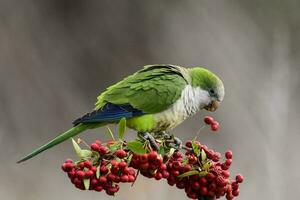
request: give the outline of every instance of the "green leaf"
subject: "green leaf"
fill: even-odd
[[[200,172],[196,170],[191,170],[193,171],[189,171],[182,174],[178,176],[178,178],[182,178],[194,175],[198,175]]]
[[[71,138],[72,140],[73,147],[77,155],[77,156],[81,158],[81,151],[82,151],[80,147],[77,143],[73,138]]]
[[[90,186],[90,179],[83,179],[84,186],[86,190],[88,190]]]
[[[81,151],[81,156],[80,157],[82,158],[91,157],[93,153],[93,152],[89,150],[84,149],[82,150]]]
[[[201,156],[200,155],[200,149],[198,145],[194,140],[192,143],[192,148],[197,157]]]
[[[107,127],[108,133],[109,133],[113,141],[115,141],[114,135],[113,134],[110,128],[109,127],[108,125]]]
[[[126,118],[123,117],[120,121],[119,124],[118,139],[121,140],[122,140],[126,129]]]
[[[145,148],[143,146],[145,145],[141,142],[137,141],[131,141],[133,142],[128,142],[127,144],[127,148],[133,152],[133,153],[140,154],[145,154],[147,152]]]
[[[183,166],[184,165],[188,164],[189,160],[188,161],[188,157],[184,157],[182,161]]]
[[[96,178],[99,179],[100,175],[100,165],[97,166],[96,174]]]
[[[207,157],[207,156],[204,150],[202,148],[201,153],[201,161],[205,161]]]
[[[166,153],[164,145],[162,145],[159,147],[158,154],[163,155]]]
[[[93,153],[92,151],[84,149],[81,149],[77,142],[72,138],[72,141],[73,147],[78,157],[82,158],[91,157]]]
[[[205,163],[204,164],[202,167],[203,170],[207,171],[212,165],[213,164],[209,161]]]
[[[169,155],[172,156],[176,150],[175,148],[171,148],[169,152]]]
[[[119,149],[121,149],[119,148],[123,145],[122,144],[121,142],[115,142],[115,143],[111,145],[108,147],[109,151],[114,152]]]
[[[206,176],[208,173],[207,171],[201,171],[200,173],[199,171],[199,176],[202,177]]]

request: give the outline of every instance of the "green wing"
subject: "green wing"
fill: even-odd
[[[140,110],[146,113],[155,113],[160,112],[170,107],[176,100],[180,98],[181,93],[184,88],[188,83],[184,76],[180,67],[171,65],[149,65],[151,66],[146,66],[141,70],[110,87],[97,98],[98,100],[95,105],[98,110],[108,102],[119,105],[125,104],[129,104],[135,108]]]

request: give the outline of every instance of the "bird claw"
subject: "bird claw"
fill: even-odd
[[[178,137],[174,137],[174,143],[176,148],[179,149],[181,148],[183,143]]]
[[[159,147],[156,142],[155,139],[150,133],[146,132],[140,132],[138,133],[140,137],[144,138],[145,140],[149,141],[151,147],[156,151],[160,150],[159,149]]]

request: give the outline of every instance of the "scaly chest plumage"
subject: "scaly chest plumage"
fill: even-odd
[[[181,123],[190,116],[194,115],[196,112],[204,106],[208,104],[210,100],[207,91],[203,90],[199,88],[193,88],[192,86],[188,85],[187,85],[182,92],[181,96],[171,107],[164,111],[153,115],[154,121],[154,126],[152,132],[168,131],[172,129]]]

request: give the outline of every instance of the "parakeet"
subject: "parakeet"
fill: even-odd
[[[103,126],[112,123],[118,123],[122,118],[126,118],[126,125],[130,128],[142,133],[159,133],[165,131],[169,131],[178,125],[201,109],[205,109],[209,111],[215,111],[224,97],[225,93],[223,83],[220,78],[210,71],[201,67],[187,68],[175,65],[167,64],[146,65],[140,70],[108,88],[98,96],[94,111],[83,116],[73,121],[74,127],[73,127],[37,149],[19,161],[18,163],[25,161],[50,148],[86,130]]]

